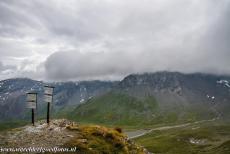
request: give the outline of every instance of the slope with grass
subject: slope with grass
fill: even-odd
[[[194,153],[199,154],[225,154],[230,153],[230,124],[225,123],[221,122],[216,122],[212,121],[214,122],[209,122],[201,124],[195,124],[184,127],[152,131],[152,132],[138,138],[134,139],[134,141],[142,145],[150,151],[152,152],[164,154],[183,154],[185,153],[190,154]]]
[[[82,104],[76,108],[73,112],[70,113],[69,118],[77,121],[84,122],[97,123],[115,125],[136,125],[134,126],[141,125],[146,124],[146,125],[154,123],[154,118],[153,118],[158,111],[157,112],[158,106],[158,105],[154,97],[148,97],[142,100],[139,100],[133,97],[124,94],[112,92],[111,92],[99,97],[90,100],[86,103]]]
[[[148,96],[141,98],[134,97],[122,92],[113,91],[99,97],[93,98],[85,103],[80,105],[67,115],[67,118],[80,122],[101,124],[108,125],[116,125],[121,126],[127,128],[135,127],[136,128],[148,128],[158,124],[162,124],[166,125],[173,124],[178,124],[197,121],[205,119],[212,119],[216,116],[211,112],[200,109],[186,108],[178,108],[180,107],[168,108],[168,109],[160,107],[160,103],[152,96]]]

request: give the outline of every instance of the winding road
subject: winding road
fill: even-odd
[[[134,131],[128,131],[124,133],[129,137],[127,138],[132,139],[140,137],[152,132],[152,131],[159,130],[166,130],[175,128],[179,128],[188,126],[194,124],[196,124],[213,121],[217,120],[219,118],[216,118],[208,120],[203,120],[190,123],[180,124],[181,125],[166,126],[150,129],[142,129]]]

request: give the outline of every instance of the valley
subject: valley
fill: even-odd
[[[230,153],[230,123],[223,122],[219,121],[210,121],[207,122],[196,124],[183,125],[183,127],[167,127],[167,129],[153,129],[153,131],[149,132],[142,136],[138,137],[134,139],[135,142],[142,145],[146,148],[151,152],[155,153],[174,154],[194,153],[203,154],[226,154]]]

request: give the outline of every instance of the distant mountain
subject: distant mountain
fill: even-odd
[[[204,74],[184,74],[176,72],[156,72],[158,73],[133,74],[126,77],[113,88],[111,93],[92,99],[76,108],[71,114],[71,117],[81,121],[121,124],[149,124],[177,122],[185,122],[205,119],[230,118],[230,76],[219,76]]]
[[[205,74],[184,74],[176,72],[158,72],[156,73],[133,74],[126,77],[121,81],[112,82],[98,81],[72,82],[60,82],[48,83],[40,81],[36,81],[29,79],[11,79],[0,81],[0,121],[20,119],[28,119],[30,116],[29,110],[25,108],[25,102],[26,92],[33,91],[38,92],[38,108],[37,112],[40,118],[45,118],[46,106],[43,100],[43,86],[47,84],[55,86],[54,95],[54,102],[52,105],[52,117],[68,117],[79,121],[107,123],[114,124],[142,124],[151,124],[168,122],[193,121],[201,119],[220,118],[226,118],[230,117],[230,76],[220,76]]]
[[[57,113],[62,110],[65,110],[66,108],[70,109],[77,105],[85,102],[92,97],[99,96],[110,91],[110,90],[114,83],[112,82],[95,81],[75,82],[60,82],[48,83],[40,81],[35,81],[30,79],[22,78],[18,78],[14,79],[11,79],[0,81],[0,121],[10,120],[14,120],[16,119],[20,120],[28,118],[30,116],[29,111],[26,107],[26,92],[38,92],[38,109],[37,111],[40,116],[45,116],[46,108],[46,104],[44,103],[43,94],[44,88],[43,90],[44,85],[51,85],[55,87],[54,92],[54,102],[52,106],[52,112]]]

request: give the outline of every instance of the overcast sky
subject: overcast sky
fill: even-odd
[[[230,74],[230,0],[0,0],[0,79],[19,77],[28,77],[33,79],[58,81],[75,80],[89,80],[93,79],[118,80],[131,73],[137,73],[163,71],[177,71],[187,73],[200,72],[218,74]]]

